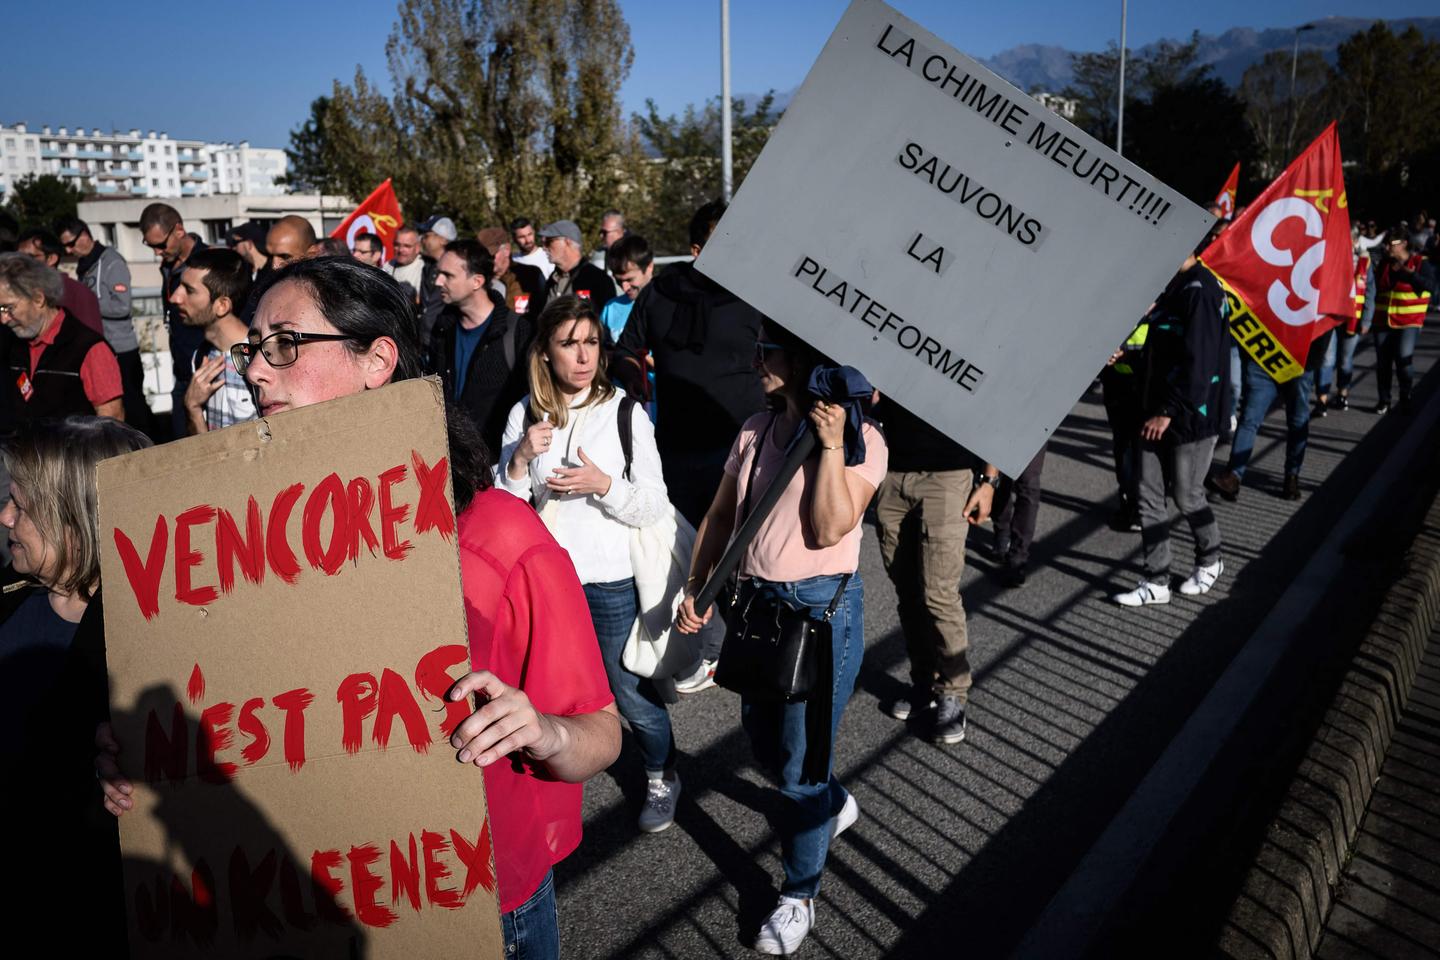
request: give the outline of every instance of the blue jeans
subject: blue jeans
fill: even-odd
[[[1348,396],[1348,391],[1353,379],[1354,357],[1362,336],[1368,329],[1349,335],[1342,329],[1336,330],[1337,350],[1337,358],[1335,382],[1340,394]]]
[[[1391,397],[1392,374],[1398,381],[1401,401],[1409,400],[1413,384],[1413,356],[1420,328],[1414,327],[1391,329],[1377,325],[1374,330],[1377,359],[1376,375],[1378,396],[1381,402],[1388,403]]]
[[[1335,328],[1322,335],[1327,338],[1322,362],[1319,368],[1306,376],[1314,376],[1315,395],[1327,398],[1333,385],[1337,358],[1337,344],[1341,328]]]
[[[1308,425],[1311,413],[1311,376],[1303,374],[1282,384],[1275,381],[1247,355],[1242,360],[1245,395],[1243,409],[1231,447],[1229,469],[1242,478],[1251,458],[1258,428],[1278,398],[1283,397],[1286,406],[1287,422],[1285,476],[1299,476],[1308,440]]]
[[[559,960],[560,954],[558,911],[554,888],[553,871],[549,871],[534,894],[523,904],[512,911],[501,915],[503,937],[507,960]]]
[[[1230,349],[1230,382],[1231,400],[1230,415],[1238,418],[1241,407],[1242,390],[1243,384],[1241,359],[1242,352],[1238,343],[1231,336]],[[1228,431],[1228,423],[1223,426]]]
[[[638,611],[638,601],[633,577],[619,581],[583,584],[583,588],[590,610],[611,690],[616,699],[617,709],[630,726],[640,751],[647,774],[655,779],[674,768],[676,750],[674,738],[666,707],[650,680],[632,673],[622,667],[622,653]]]
[[[825,783],[800,783],[806,746],[804,702],[790,704],[742,700],[741,720],[757,760],[777,781],[786,800],[780,824],[784,878],[781,895],[812,899],[818,891],[830,840],[830,821],[844,805],[847,793],[832,773]],[[859,572],[851,576],[831,622],[833,650],[832,723],[830,734],[832,745],[845,707],[852,694],[863,656],[863,584]],[[757,590],[771,591],[793,605],[807,607],[816,618],[821,617],[833,599],[841,578],[838,574],[785,583],[754,580],[742,581],[740,599],[742,604]]]

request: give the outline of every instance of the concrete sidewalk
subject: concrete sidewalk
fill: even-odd
[[[1440,958],[1440,633],[1431,634],[1407,704],[1401,714],[1347,866],[1315,957],[1319,960],[1390,960],[1397,958]]]
[[[1263,428],[1248,486],[1237,504],[1218,504],[1227,574],[1200,602],[1177,596],[1170,605],[1125,611],[1107,598],[1139,577],[1139,536],[1105,526],[1115,502],[1108,429],[1097,390],[1082,399],[1049,444],[1039,533],[1029,583],[1019,591],[1001,588],[977,548],[988,541],[989,529],[976,530],[961,590],[968,608],[975,680],[967,742],[949,749],[922,741],[880,708],[907,683],[907,665],[890,587],[869,530],[862,550],[867,648],[859,686],[842,722],[836,772],[861,803],[861,820],[832,849],[818,905],[817,927],[801,953],[809,957],[1007,956],[1275,604],[1276,597],[1318,545],[1408,423],[1399,415],[1373,416],[1373,352],[1367,344],[1359,354],[1352,410],[1312,422],[1300,503],[1278,499],[1285,427],[1278,413]],[[779,875],[774,793],[753,765],[732,694],[718,689],[684,699],[673,711],[684,790],[675,828],[655,836],[639,836],[634,824],[645,789],[629,740],[618,764],[586,789],[586,841],[557,871],[565,955],[590,958],[747,956],[756,924],[774,903]],[[1440,337],[1425,330],[1417,354],[1417,375],[1432,367]],[[1174,542],[1178,575],[1192,551],[1187,527],[1177,519]]]

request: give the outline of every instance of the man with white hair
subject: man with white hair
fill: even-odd
[[[123,390],[118,363],[102,335],[79,323],[61,306],[64,288],[60,271],[20,253],[0,254],[0,319],[15,336],[0,338],[0,365],[4,371],[4,385],[0,389],[0,431],[8,432],[23,422],[79,414],[124,419]]]

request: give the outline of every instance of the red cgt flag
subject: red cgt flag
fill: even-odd
[[[387,178],[331,233],[331,237],[343,239],[352,250],[355,237],[366,232],[379,236],[384,246],[384,257],[387,262],[393,257],[393,236],[403,223],[402,213],[394,192],[391,179]]]
[[[1332,123],[1202,254],[1201,259],[1224,287],[1230,307],[1229,330],[1242,347],[1275,381],[1284,382],[1301,375],[1311,342],[1353,312],[1350,226],[1336,125]]]
[[[1233,219],[1235,212],[1238,187],[1238,178],[1240,165],[1238,161],[1229,175],[1225,184],[1221,191],[1214,200],[1214,204],[1221,209],[1221,219],[1228,220]]]

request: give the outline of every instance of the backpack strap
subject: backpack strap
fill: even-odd
[[[502,337],[502,345],[507,372],[514,369],[516,360],[516,343],[518,323],[518,316],[512,314],[507,320],[507,328]]]
[[[637,404],[636,400],[627,393],[624,393],[620,402],[617,423],[617,428],[624,458],[624,464],[623,477],[628,481],[632,480],[633,444],[633,411]]]

